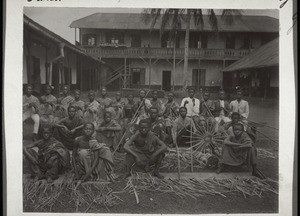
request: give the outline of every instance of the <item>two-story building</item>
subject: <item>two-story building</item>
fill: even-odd
[[[54,93],[57,95],[63,85],[69,85],[73,89],[77,88],[86,91],[93,89],[98,89],[102,84],[101,70],[106,67],[104,62],[84,52],[79,48],[53,32],[24,15],[24,35],[23,58],[23,84],[29,84],[33,85],[34,91],[38,94],[43,94],[43,86],[47,84],[54,86]]]
[[[170,41],[167,32],[161,38],[159,32],[161,21],[160,19],[150,32],[150,24],[145,24],[142,20],[142,14],[118,13],[97,13],[72,22],[70,27],[75,29],[75,35],[79,35],[79,46],[87,53],[104,61],[114,69],[108,68],[103,76],[105,79],[104,84],[111,89],[134,88],[145,88],[160,89],[168,91],[174,87],[175,90],[181,87],[183,83],[183,68],[185,33],[185,23],[177,30],[176,39]],[[209,24],[208,15],[203,15],[204,25],[201,31],[192,21],[190,29],[188,73],[188,85],[198,88],[218,88],[223,85],[223,79],[222,70],[234,62],[242,58],[261,46],[279,36],[279,22],[277,19],[265,16],[244,16],[240,19],[236,19],[232,25],[228,25],[221,21],[221,17],[217,15],[218,23],[218,32],[213,31]]]

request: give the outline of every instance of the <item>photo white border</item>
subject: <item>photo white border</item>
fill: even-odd
[[[33,0],[29,2],[26,0],[8,0],[6,3],[6,21],[5,44],[4,48],[5,52],[4,79],[4,120],[7,174],[7,215],[11,216],[18,215],[60,215],[63,213],[23,213],[22,192],[22,108],[22,79],[23,57],[23,7],[90,7],[109,8],[113,7],[126,8],[201,8],[222,9],[226,8],[237,9],[278,9],[282,1],[278,0],[237,0],[186,0],[184,1],[172,0],[79,0],[41,1]],[[293,30],[288,35],[287,33],[293,24],[293,11],[292,7],[293,1],[289,0],[284,7],[280,9],[279,13],[280,27],[280,61],[279,65],[280,77],[280,111],[279,122],[280,122],[279,141],[279,214],[267,214],[270,215],[292,215],[292,190],[295,129],[295,91],[293,45]],[[79,213],[75,215],[94,215],[96,214]],[[65,213],[62,215],[74,215],[74,213]],[[253,214],[242,214],[245,215],[255,215]],[[265,215],[263,214],[254,214],[257,215]]]

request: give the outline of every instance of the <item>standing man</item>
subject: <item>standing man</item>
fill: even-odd
[[[160,140],[165,141],[167,137],[166,133],[165,132],[165,127],[164,120],[161,118],[159,118],[159,115],[157,107],[154,107],[152,106],[149,111],[150,115],[151,116],[147,119],[151,124],[151,129],[150,129]]]
[[[185,107],[180,107],[179,110],[179,114],[178,118],[175,121],[173,125],[172,131],[173,143],[176,145],[185,146],[188,141],[190,141],[190,137],[189,139],[191,132],[189,131],[195,131],[196,129],[194,122],[191,118],[187,118],[187,108]],[[200,116],[195,116],[195,119],[199,117]]]
[[[100,106],[99,105],[98,115],[100,119],[100,122],[104,121],[103,120],[104,112],[106,111],[110,111],[113,115],[114,118],[115,116],[115,112],[113,108],[112,109],[113,100],[111,98],[107,97],[107,91],[106,87],[102,87],[101,89],[101,93],[100,97],[96,99]]]
[[[149,117],[149,110],[152,105],[151,104],[150,100],[146,98],[146,94],[145,90],[140,90],[140,102],[139,102],[137,107],[139,107],[136,109],[140,109],[138,111],[138,118],[136,124],[139,124],[139,122],[141,119],[145,119]]]
[[[151,103],[152,107],[156,107],[158,110],[158,115],[161,116],[163,115],[165,108],[163,102],[159,99],[158,98],[158,92],[159,91],[156,90],[152,91],[152,98]]]
[[[178,117],[179,113],[179,105],[175,102],[173,98],[174,98],[174,94],[173,92],[169,92],[168,95],[168,100],[165,104],[164,119],[165,117],[166,132],[169,137],[168,145],[172,143],[172,127],[175,120]]]
[[[187,116],[190,117],[197,116],[199,115],[200,101],[196,98],[194,97],[195,93],[195,90],[191,88],[188,91],[189,97],[183,99],[181,103],[181,107],[186,107],[187,111]]]
[[[80,99],[80,95],[81,93],[79,89],[76,89],[74,92],[74,100],[75,101],[71,102],[71,106],[74,106],[76,108],[77,112],[76,114],[81,117],[83,117],[84,105],[86,104],[81,100]]]
[[[84,121],[87,122],[91,122],[95,124],[96,124],[97,118],[97,113],[99,109],[99,104],[95,99],[95,92],[91,90],[88,94],[88,96],[89,102],[85,104],[85,110],[83,116]]]
[[[27,85],[25,94],[23,97],[23,123],[26,119],[30,118],[34,121],[33,136],[32,138],[34,142],[35,141],[37,140],[38,129],[39,131],[40,118],[38,114],[38,108],[40,105],[38,98],[32,95],[32,87],[31,85]]]
[[[121,123],[121,121],[123,117],[123,109],[125,104],[124,101],[122,101],[121,93],[119,92],[116,93],[115,101],[113,101],[112,105],[115,111],[115,115],[116,114],[114,118],[120,125]]]
[[[225,101],[225,92],[224,90],[220,90],[219,95],[219,100],[216,100],[214,103],[215,108],[214,112],[215,116],[215,120],[220,124],[222,120],[225,123],[229,122],[231,120],[228,117],[230,113],[230,105],[228,101]]]
[[[199,111],[200,115],[204,116],[206,119],[210,117],[213,117],[212,114],[214,110],[214,104],[212,100],[210,100],[210,93],[207,91],[205,91],[203,97],[203,101],[201,101],[200,105],[200,109]]]
[[[66,84],[63,88],[63,96],[61,102],[62,107],[63,107],[66,112],[66,116],[67,115],[67,111],[69,106],[70,106],[70,102],[71,104],[74,100],[74,99],[70,94],[69,90],[69,86],[67,85]]]
[[[242,99],[242,93],[241,89],[238,89],[236,93],[236,100],[232,101],[231,101],[230,105],[230,109],[231,113],[236,112],[240,114],[242,118],[246,120],[248,118],[249,114],[249,106],[248,102]]]

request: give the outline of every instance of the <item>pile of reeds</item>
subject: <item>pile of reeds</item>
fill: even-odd
[[[191,150],[181,150],[177,153],[179,154],[180,164],[180,170],[183,171],[187,170],[191,168],[191,157],[193,157],[193,167],[196,168],[202,169],[206,167],[208,158],[212,155],[208,153],[204,153],[200,151],[194,151],[191,154]],[[178,165],[177,154],[176,150],[172,149],[168,149],[170,150],[166,153],[164,160],[163,159],[162,164],[161,169],[165,169],[169,171],[177,171],[178,169]]]
[[[161,193],[167,193],[174,194],[181,198],[187,197],[191,197],[195,199],[205,196],[210,195],[219,195],[225,197],[230,194],[242,194],[246,199],[248,195],[249,196],[253,196],[262,197],[263,193],[268,192],[278,194],[277,187],[278,189],[278,185],[274,188],[268,183],[272,182],[272,184],[278,184],[275,180],[267,179],[263,180],[252,177],[238,177],[231,179],[219,179],[215,178],[201,179],[195,179],[177,180],[167,179],[163,180],[153,177],[149,174],[145,173],[137,173],[129,178],[126,186],[123,190],[130,193],[135,195],[137,203],[139,203],[138,193],[143,191],[147,192],[151,191],[151,192],[155,191]]]
[[[90,208],[94,205],[108,207],[116,205],[121,201],[122,201],[119,197],[112,193],[113,192],[106,182],[88,182],[79,184],[79,181],[73,181],[73,177],[71,175],[67,175],[63,178],[57,180],[52,183],[48,183],[44,180],[29,180],[27,179],[23,181],[23,202],[24,208],[29,209],[32,211],[37,211],[41,212],[46,211],[48,212],[57,211],[58,208],[68,208],[73,209],[77,212],[88,212]]]
[[[259,158],[270,158],[274,159],[278,158],[278,156],[271,152],[265,149],[259,148],[257,148],[257,154]]]

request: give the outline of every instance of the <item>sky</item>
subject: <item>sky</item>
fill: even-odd
[[[36,22],[40,24],[74,44],[75,42],[75,29],[68,27],[72,22],[76,20],[95,13],[140,13],[143,9],[131,8],[126,9],[122,8],[66,8],[68,7],[63,8],[39,7],[40,8],[34,7],[24,7],[24,14]],[[273,17],[279,19],[279,14],[278,10],[244,10],[244,15],[263,15]]]

